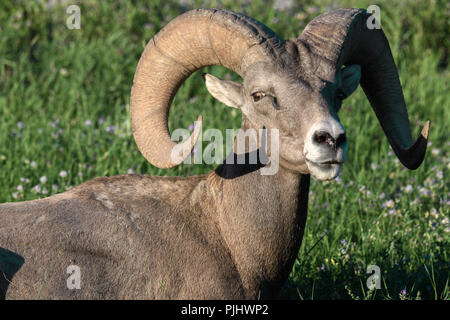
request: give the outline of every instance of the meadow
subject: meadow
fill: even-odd
[[[414,171],[406,170],[395,157],[361,88],[343,102],[340,117],[349,138],[348,158],[341,175],[332,182],[320,182],[312,179],[307,226],[300,252],[281,298],[301,299],[449,299],[450,242],[449,153],[450,96],[448,63],[450,42],[450,1],[372,1],[279,0],[271,2],[235,0],[213,1],[51,1],[6,1],[0,3],[0,203],[36,199],[56,194],[96,177],[130,173],[185,176],[206,173],[217,165],[184,165],[168,170],[161,170],[150,165],[140,154],[132,137],[129,118],[129,98],[135,68],[145,45],[169,20],[192,8],[213,7],[237,11],[260,20],[284,38],[297,37],[309,21],[318,15],[338,7],[366,7],[375,3],[381,8],[381,24],[390,42],[401,80],[415,138],[426,120],[431,120],[428,151],[422,167]],[[192,75],[179,90],[170,112],[170,128],[188,128],[201,112],[204,119],[203,128],[239,128],[241,119],[239,111],[231,110],[211,97],[204,88],[201,72],[239,81],[238,75],[222,67],[209,67]],[[79,4],[81,15],[80,30],[66,28],[66,8],[71,4]],[[377,265],[381,273],[381,289],[368,290],[366,286],[369,265]]]

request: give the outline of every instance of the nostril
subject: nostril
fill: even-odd
[[[342,145],[346,142],[346,137],[345,133],[341,134],[340,134],[336,140],[336,146],[338,147]]]
[[[345,133],[341,133],[337,138],[338,139],[334,139],[332,135],[326,131],[316,131],[313,136],[313,141],[318,144],[325,144],[332,148],[336,150],[337,148],[341,146],[345,143],[347,138]]]
[[[335,141],[329,133],[325,131],[317,131],[319,132],[315,132],[313,136],[313,141],[314,141],[320,144],[326,143],[331,144],[329,143],[334,144],[335,142]]]

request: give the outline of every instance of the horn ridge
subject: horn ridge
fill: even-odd
[[[199,135],[199,127],[202,122],[200,116],[194,128],[194,132],[189,139],[178,145],[170,139],[170,135],[168,127],[168,116],[171,103],[178,89],[191,74],[202,67],[213,65],[222,65],[243,76],[247,67],[254,63],[273,59],[283,47],[284,41],[262,23],[243,15],[217,9],[197,9],[186,12],[171,21],[149,41],[139,61],[134,78],[130,101],[130,110],[133,134],[139,150],[150,163],[161,168],[170,168],[184,162],[183,156],[189,155]]]

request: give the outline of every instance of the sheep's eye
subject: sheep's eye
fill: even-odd
[[[260,92],[256,92],[252,94],[252,95],[254,102],[258,102],[259,101],[267,95],[263,92],[259,91]]]

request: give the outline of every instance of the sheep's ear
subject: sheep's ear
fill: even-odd
[[[352,94],[357,88],[360,82],[361,76],[361,69],[359,65],[351,65],[346,67],[341,70],[341,82],[340,91],[343,95],[343,98],[346,98]]]
[[[205,83],[207,89],[212,96],[221,102],[230,107],[237,108],[241,108],[243,104],[242,89],[242,85],[231,81],[219,79],[209,74],[204,73],[203,76]]]

